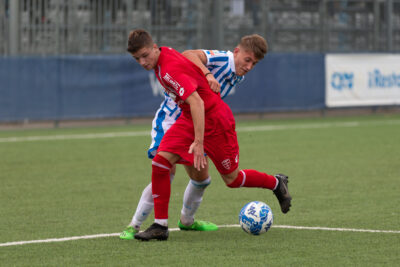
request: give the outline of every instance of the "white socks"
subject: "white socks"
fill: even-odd
[[[148,216],[151,212],[153,210],[154,204],[152,196],[152,184],[150,183],[143,191],[139,202],[135,213],[130,224],[128,225],[134,227],[138,231],[142,223],[146,220]]]
[[[154,202],[152,196],[152,184],[150,183],[143,191],[137,207],[134,216],[133,216],[130,224],[128,225],[133,227],[137,230],[139,230],[142,224],[147,218],[152,211],[154,206]],[[174,174],[170,174],[170,179],[171,183],[174,178]]]
[[[194,215],[201,203],[202,199],[205,189],[211,182],[211,177],[209,176],[206,180],[199,182],[195,181],[191,179],[188,184],[184,194],[183,202],[183,206],[181,212],[181,223],[188,226],[194,223]]]
[[[209,176],[205,181],[199,182],[190,179],[185,191],[183,199],[183,206],[181,212],[181,222],[185,225],[191,225],[194,220],[194,215],[201,203],[205,188],[211,183],[211,177]],[[154,206],[152,195],[152,184],[150,183],[143,191],[135,213],[129,225],[133,227],[139,231],[140,227],[147,218],[152,211]],[[155,220],[155,222],[161,225],[167,226],[167,219],[163,220]],[[170,176],[171,182],[175,176],[171,174]]]

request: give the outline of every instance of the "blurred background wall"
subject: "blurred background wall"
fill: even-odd
[[[332,83],[327,75],[325,58],[326,54],[396,54],[400,52],[400,0],[179,0],[0,0],[0,122],[28,120],[103,118],[152,116],[161,101],[160,90],[151,74],[141,69],[126,52],[127,36],[132,29],[143,28],[149,31],[159,45],[172,47],[180,51],[203,48],[207,49],[232,50],[243,35],[257,33],[265,37],[269,43],[270,53],[248,76],[228,101],[235,113],[327,109],[327,84]],[[383,82],[389,76],[395,98],[400,90],[400,67],[394,63],[393,69],[382,75]],[[337,74],[334,69],[331,74],[335,78],[345,76],[353,70]],[[399,100],[395,99],[385,105],[399,105]],[[368,102],[371,107],[380,103]]]
[[[54,55],[77,54],[121,53],[125,50],[127,35],[133,28],[144,28],[152,33],[157,43],[174,47],[179,51],[192,48],[210,48],[223,50],[231,49],[243,35],[256,32],[268,38],[272,52],[400,52],[400,0],[201,0],[93,0],[2,0],[0,7],[0,55]]]

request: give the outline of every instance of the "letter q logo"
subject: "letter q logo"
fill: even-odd
[[[185,92],[184,88],[182,86],[179,91],[179,95],[182,96],[183,96],[183,95]]]

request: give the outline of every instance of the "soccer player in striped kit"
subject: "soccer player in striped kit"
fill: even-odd
[[[254,67],[254,59],[248,56],[248,50],[259,50],[258,54],[263,57],[267,48],[265,40],[260,35],[250,35],[242,38],[240,43],[232,52],[228,51],[206,50],[189,50],[181,53],[199,67],[205,76],[210,87],[214,92],[219,93],[222,99],[226,97],[239,82],[243,80],[245,74]],[[217,230],[217,226],[212,223],[194,220],[194,215],[200,204],[205,188],[211,183],[211,178],[208,173],[208,165],[207,167],[198,172],[194,171],[187,167],[185,167],[191,179],[188,184],[184,194],[183,205],[181,213],[181,218],[178,224],[181,230],[189,230],[208,231]],[[148,152],[149,159],[154,157],[165,133],[175,122],[180,116],[182,111],[175,101],[167,94],[165,94],[165,99],[162,103],[153,121],[152,138],[152,143]],[[141,225],[153,209],[152,184],[149,184],[143,192],[136,211],[129,226],[121,233],[120,239],[133,239],[134,234],[138,232]],[[283,180],[282,186],[287,188],[287,177],[283,176],[275,176],[276,186],[277,187],[279,179]],[[289,209],[290,201],[281,209],[285,214]],[[175,173],[175,164],[171,169],[170,176],[171,182]],[[264,49],[265,52],[260,52]]]

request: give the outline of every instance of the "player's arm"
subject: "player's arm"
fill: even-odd
[[[204,102],[196,91],[186,98],[185,102],[189,104],[194,127],[195,139],[191,145],[189,149],[189,153],[194,153],[194,167],[199,171],[206,166],[206,160],[204,154],[204,145],[203,147],[204,137],[205,119]]]
[[[216,79],[215,78],[213,74],[212,75],[206,66],[207,64],[207,58],[203,50],[187,50],[182,53],[185,57],[191,61],[202,70],[203,74],[205,74],[210,87],[214,92],[218,93],[220,90],[220,85]]]

